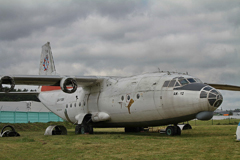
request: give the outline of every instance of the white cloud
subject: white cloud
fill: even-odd
[[[89,1],[85,0],[79,1],[38,1],[34,2],[25,0],[17,1],[0,1],[0,67],[1,74],[38,74],[39,60],[42,45],[50,40],[57,71],[62,74],[95,75],[103,76],[112,75],[117,75],[121,76],[135,74],[139,74],[146,72],[157,71],[157,69],[184,72],[188,72],[206,82],[223,83],[227,83],[239,85],[240,71],[240,45],[240,21],[239,17],[240,11],[240,2],[237,0],[230,1],[224,0],[202,1],[180,0],[182,1],[168,0],[161,1],[149,0],[140,1],[134,0],[124,1]],[[234,99],[232,103],[239,103],[238,99]]]

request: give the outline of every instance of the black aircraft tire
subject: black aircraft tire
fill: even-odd
[[[80,133],[81,126],[80,125],[76,125],[75,130],[75,134],[80,134],[81,132]]]
[[[78,124],[75,128],[75,134],[85,134],[86,133],[93,134],[93,127],[85,124],[80,124],[82,125]]]
[[[80,130],[80,134],[85,134],[86,132],[86,127],[83,125],[81,125]]]
[[[171,136],[175,135],[174,134],[174,127],[172,126],[168,126],[166,129],[166,135]]]
[[[91,126],[89,126],[89,134],[93,134],[93,127]]]
[[[181,130],[179,126],[177,126],[177,131],[176,135],[181,135]]]

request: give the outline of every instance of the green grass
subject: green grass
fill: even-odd
[[[44,136],[45,126],[50,125],[41,123],[33,124],[25,124],[27,128],[18,127],[24,124],[16,124],[15,123],[16,130],[20,133],[21,137],[4,137],[0,138],[0,159],[186,159],[219,159],[240,159],[240,143],[235,141],[236,125],[228,124],[229,120],[221,120],[216,122],[221,124],[219,125],[211,125],[212,121],[197,121],[195,127],[195,122],[191,121],[193,129],[182,131],[182,135],[170,137],[163,134],[147,132],[141,133],[124,133],[124,128],[102,129],[94,129],[95,134],[91,135],[75,135],[73,127],[69,124],[68,135],[56,136]],[[4,124],[0,124],[1,128]],[[158,127],[153,128],[157,129]]]

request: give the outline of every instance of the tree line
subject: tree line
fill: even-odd
[[[4,93],[1,93],[0,96],[0,101],[35,101],[40,102],[36,95],[32,95],[18,94],[14,94],[14,92],[28,92],[28,89],[22,89],[24,90],[18,89],[13,89],[15,90],[11,91],[12,92],[8,94]],[[36,92],[36,90],[30,90],[30,92]]]

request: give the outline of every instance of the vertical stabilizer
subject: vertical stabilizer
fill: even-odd
[[[40,64],[39,71],[39,75],[56,75],[56,71],[53,58],[50,45],[50,42],[48,42],[42,46],[42,50]]]

